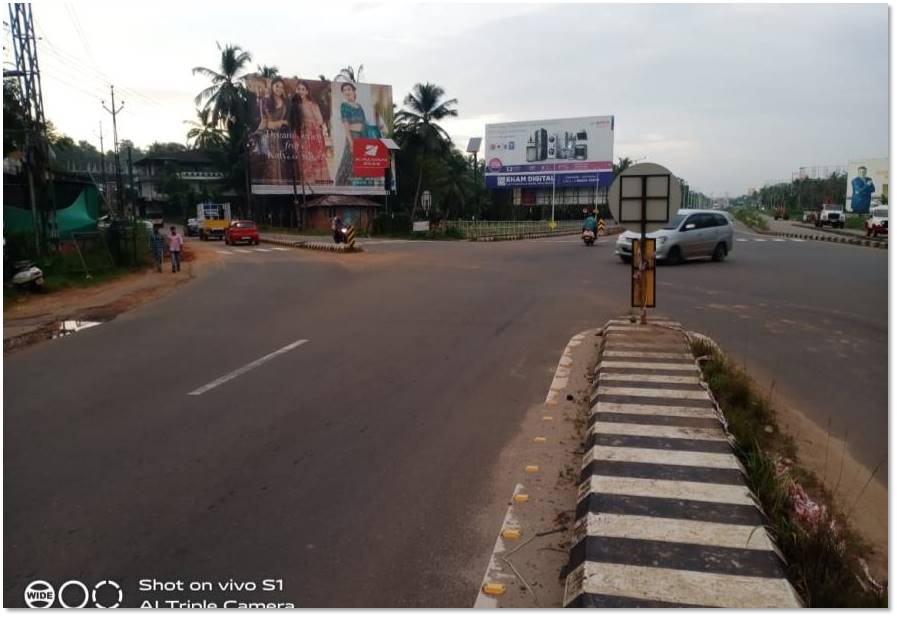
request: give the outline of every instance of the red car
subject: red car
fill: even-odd
[[[246,220],[237,220],[232,222],[225,232],[224,239],[226,245],[234,245],[241,242],[257,245],[259,244],[259,237],[257,228],[255,222]]]

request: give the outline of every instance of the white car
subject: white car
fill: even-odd
[[[875,206],[870,209],[870,217],[865,221],[864,226],[867,236],[876,237],[880,235],[888,235],[888,206]]]
[[[654,238],[656,242],[656,259],[671,264],[680,263],[688,259],[699,257],[710,257],[715,261],[722,261],[734,249],[734,227],[728,216],[716,210],[700,210],[682,209],[661,229],[647,234],[647,238]],[[625,232],[616,239],[615,252],[623,262],[630,263],[632,258],[631,244],[633,239],[638,239],[640,235],[633,232]]]

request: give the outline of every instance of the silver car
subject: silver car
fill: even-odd
[[[734,228],[729,217],[722,212],[711,210],[696,210],[682,209],[661,229],[647,234],[647,237],[656,239],[656,259],[671,264],[680,263],[688,259],[699,257],[710,257],[715,261],[722,261],[733,250],[734,238]],[[617,238],[614,253],[627,263],[632,261],[631,241],[640,237],[637,233],[625,232]]]

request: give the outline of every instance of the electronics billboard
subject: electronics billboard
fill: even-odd
[[[485,131],[486,186],[490,188],[601,186],[609,186],[613,178],[613,142],[614,116],[592,116],[588,117],[492,124],[487,125]]]
[[[254,113],[253,130],[250,141],[250,166],[252,189],[254,194],[291,194],[295,184],[299,191],[326,194],[364,194],[381,195],[385,193],[384,170],[387,165],[377,145],[379,139],[392,137],[393,124],[392,86],[294,78],[265,78],[252,74],[244,79],[247,89],[252,93]],[[357,147],[356,141],[362,142],[366,147]]]

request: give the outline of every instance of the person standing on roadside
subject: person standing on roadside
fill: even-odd
[[[165,244],[165,238],[161,235],[159,226],[154,226],[152,235],[150,237],[150,245],[153,255],[155,265],[158,272],[162,272],[162,267],[163,255]]]
[[[173,273],[180,272],[180,257],[183,244],[183,237],[180,235],[175,226],[171,226],[168,241]]]

